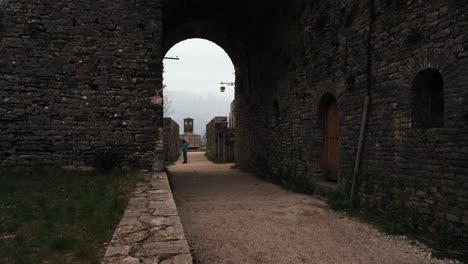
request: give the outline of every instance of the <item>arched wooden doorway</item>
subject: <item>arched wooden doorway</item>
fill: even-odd
[[[339,161],[339,127],[337,106],[335,98],[330,95],[325,98],[325,102],[323,102],[323,157],[323,161],[325,176],[327,180],[336,182],[338,178],[337,174]]]

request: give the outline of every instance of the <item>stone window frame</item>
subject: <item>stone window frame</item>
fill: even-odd
[[[416,75],[421,71],[428,68],[434,69],[440,72],[444,80],[444,93],[448,95],[450,90],[456,85],[460,75],[463,71],[463,64],[457,58],[453,52],[444,48],[430,47],[426,47],[415,51],[412,55],[401,61],[398,71],[400,75],[400,80],[401,86],[405,93],[407,100],[405,100],[402,106],[406,109],[408,129],[432,129],[428,128],[418,127],[417,122],[414,122],[413,117],[413,98],[412,94],[413,88],[413,82]],[[457,109],[446,107],[455,103],[448,101],[452,100],[447,96],[444,96],[444,128],[451,125],[446,118],[454,112],[459,113]]]
[[[318,127],[323,130],[324,124],[324,117],[325,111],[332,100],[334,100],[338,107],[338,101],[337,96],[330,92],[327,92],[323,93],[318,102],[317,117],[318,123]]]
[[[444,127],[445,111],[445,83],[443,75],[439,70],[429,67],[421,70],[415,75],[411,84],[411,109],[412,127],[419,128],[424,128],[428,129],[433,128],[440,128]]]

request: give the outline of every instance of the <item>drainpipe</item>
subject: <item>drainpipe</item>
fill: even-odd
[[[370,92],[372,85],[372,36],[374,31],[375,25],[375,0],[369,0],[369,16],[370,16],[368,37],[367,42],[367,75],[366,98],[365,96],[363,111],[361,123],[359,139],[355,162],[354,166],[352,179],[352,183],[349,200],[349,207],[352,208],[352,203],[356,189],[357,173],[358,175],[361,159],[362,151],[364,143],[365,134],[367,126],[369,106],[370,100]]]

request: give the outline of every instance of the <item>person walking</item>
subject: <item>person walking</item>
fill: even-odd
[[[183,159],[184,159],[183,163],[187,163],[187,157],[188,147],[188,143],[184,140],[182,141],[182,145]]]

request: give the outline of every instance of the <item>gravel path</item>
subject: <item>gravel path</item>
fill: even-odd
[[[189,153],[189,163],[171,166],[174,195],[182,222],[196,263],[209,264],[231,264],[250,263],[255,264],[344,263],[458,263],[453,261],[433,259],[430,255],[430,250],[415,242],[400,236],[389,236],[378,232],[375,228],[339,213],[329,210],[325,202],[310,196],[293,193],[267,182],[262,181],[246,173],[231,169],[232,164],[215,165],[206,160],[203,153]]]

